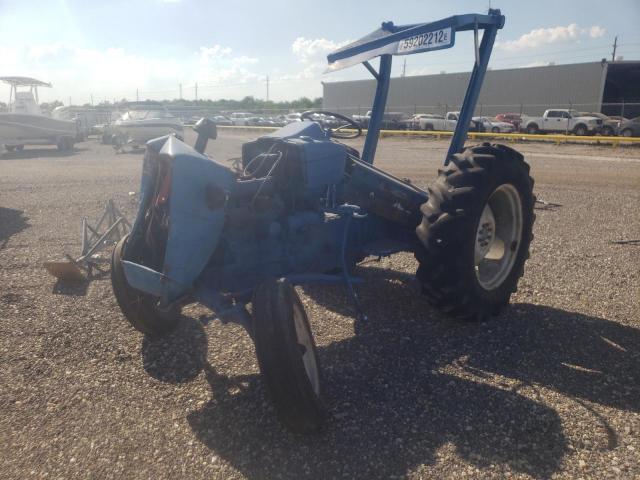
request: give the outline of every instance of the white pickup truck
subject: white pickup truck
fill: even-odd
[[[573,133],[577,135],[586,135],[599,133],[602,127],[602,119],[590,116],[582,116],[578,111],[569,109],[550,109],[545,111],[542,117],[525,117],[521,125],[521,129],[527,133],[531,134],[544,133]]]
[[[436,131],[454,131],[459,117],[459,112],[447,112],[444,117],[435,115],[430,116],[430,118],[419,118],[419,130]]]

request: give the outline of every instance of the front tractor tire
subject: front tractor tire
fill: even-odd
[[[120,309],[127,320],[135,329],[146,335],[153,337],[159,337],[171,332],[176,328],[180,318],[180,309],[174,306],[166,310],[161,310],[158,306],[158,302],[156,298],[133,288],[127,282],[122,263],[122,259],[139,260],[137,255],[132,255],[127,250],[129,233],[119,241],[114,248],[111,260],[111,280],[113,291]]]
[[[492,315],[497,315],[509,302],[524,271],[524,265],[528,257],[534,219],[533,179],[529,175],[530,168],[521,154],[506,146],[485,144],[465,150],[454,158],[429,189],[429,199],[421,208],[423,220],[415,230],[423,246],[415,253],[420,265],[416,275],[430,304],[449,316],[457,319],[471,321],[485,320]]]
[[[261,373],[278,416],[287,428],[294,433],[311,433],[320,429],[325,419],[325,411],[320,399],[320,382],[319,365],[316,348],[308,319],[301,301],[291,283],[285,279],[269,279],[256,288],[253,297],[253,323],[252,327],[256,353]]]

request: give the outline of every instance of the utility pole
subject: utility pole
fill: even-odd
[[[95,105],[94,104],[93,98],[93,94],[90,94],[91,100],[91,106]]]
[[[183,98],[182,91],[182,83],[180,83],[179,86],[179,98],[181,99]]]
[[[615,61],[615,56],[617,48],[617,36],[615,36],[613,47],[612,56],[612,62]]]
[[[139,101],[139,91],[140,90],[136,89],[136,101]]]
[[[266,79],[266,100],[268,103],[269,99],[269,77],[267,74]]]
[[[69,98],[69,104],[67,105],[71,106],[71,95]]]
[[[405,58],[403,63],[403,67],[401,77],[405,77],[406,73],[406,58]]]
[[[195,86],[195,99],[197,103],[198,100],[198,85],[196,81]]]

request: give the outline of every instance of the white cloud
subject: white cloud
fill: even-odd
[[[215,45],[212,47],[200,47],[200,53],[201,61],[207,62],[208,61],[228,57],[231,55],[232,49],[228,47],[223,47],[220,45]]]
[[[302,65],[302,69],[298,71],[277,76],[273,80],[282,82],[306,80],[319,77],[326,70],[327,64],[326,55],[340,48],[350,42],[350,40],[339,42],[322,38],[313,38],[297,37],[292,44],[291,49],[294,54]]]
[[[36,61],[42,60],[46,58],[55,56],[59,53],[61,49],[65,48],[65,45],[59,42],[52,44],[41,45],[37,45],[31,46],[28,50],[27,55],[29,59]]]
[[[196,81],[206,89],[206,85],[242,84],[260,79],[265,76],[252,71],[259,59],[244,55],[236,55],[231,48],[219,45],[203,47],[189,55],[178,57],[152,57],[139,55],[121,48],[94,49],[78,47],[71,44],[58,43],[16,48],[0,46],[0,70],[7,75],[18,75],[31,76],[53,83],[53,89],[43,89],[40,96],[43,101],[72,98],[75,104],[88,102],[90,94],[95,94],[96,99],[135,98],[136,90],[140,91],[140,97],[155,99],[178,97],[178,84],[182,83],[185,90],[192,91]],[[228,89],[219,95],[230,94]]]
[[[588,34],[592,38],[598,38],[605,34],[605,29],[596,25],[592,26],[588,29],[581,29],[575,22],[566,26],[559,26],[535,29],[521,36],[515,40],[509,40],[500,42],[496,42],[496,47],[506,51],[514,52],[524,50],[538,48],[544,46],[563,43],[567,43],[579,40],[580,37]]]
[[[325,55],[343,46],[348,43],[348,41],[340,42],[335,42],[324,38],[310,39],[303,37],[297,37],[292,45],[292,51],[301,61],[306,62],[310,61],[314,57]]]

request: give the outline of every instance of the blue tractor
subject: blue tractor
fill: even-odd
[[[199,135],[194,149],[171,135],[150,141],[144,158],[139,210],[131,231],[114,249],[111,274],[114,293],[126,319],[143,334],[157,336],[172,331],[180,320],[180,308],[196,301],[212,310],[218,320],[241,324],[254,341],[260,369],[278,415],[287,427],[296,432],[316,431],[325,419],[316,349],[305,310],[293,286],[312,283],[344,283],[360,315],[367,311],[354,292],[353,266],[367,257],[412,251],[420,264],[415,276],[430,303],[456,320],[482,320],[501,311],[515,290],[528,256],[534,218],[533,181],[522,155],[507,146],[486,144],[464,149],[464,144],[496,36],[506,20],[497,9],[487,13],[453,16],[436,22],[398,26],[388,21],[377,30],[327,56],[330,71],[362,63],[378,83],[362,154],[339,140],[361,135],[361,127],[349,117],[324,111],[306,111],[302,120],[243,145],[241,165],[233,169],[203,154],[208,140],[216,136],[215,124],[203,118],[195,127]],[[475,41],[475,63],[452,142],[436,180],[426,192],[373,166],[389,85],[393,56],[450,48],[461,31],[471,31]],[[331,114],[345,124],[331,130],[310,119],[319,114]],[[368,62],[380,56],[377,70]]]

